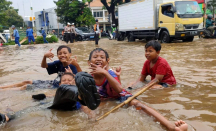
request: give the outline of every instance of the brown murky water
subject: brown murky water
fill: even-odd
[[[211,131],[216,130],[216,82],[215,78],[216,70],[216,40],[210,39],[197,39],[191,43],[185,43],[179,42],[168,44],[162,44],[161,56],[166,59],[171,66],[178,83],[176,87],[159,90],[149,90],[137,98],[154,108],[171,121],[175,121],[179,119],[183,119],[198,131]],[[50,110],[46,109],[47,105],[32,100],[30,95],[45,92],[54,92],[54,90],[36,90],[32,91],[12,91],[0,92],[0,112],[4,112],[8,106],[15,111],[19,111],[19,117],[12,121],[1,127],[0,130],[16,130],[20,131],[37,130],[51,130],[55,131],[64,130],[62,131],[71,130],[106,131],[110,130],[117,131],[121,130],[128,131],[157,131],[166,130],[163,126],[155,122],[153,118],[142,112],[138,111],[133,108],[122,108],[114,112],[104,119],[98,122],[93,122],[87,119],[87,117],[82,111],[65,112]],[[0,51],[0,86],[20,82],[26,80],[33,80],[42,79],[40,80],[54,79],[56,75],[49,76],[45,70],[39,67],[44,53],[51,48],[54,48],[54,53],[56,54],[56,50],[61,43],[55,44],[31,46],[24,46],[20,49],[17,49],[12,46],[6,47]],[[146,59],[144,55],[144,48],[145,42],[140,41],[132,43],[112,41],[112,40],[103,39],[99,41],[99,46],[107,50],[111,58],[110,67],[122,66],[122,74],[121,79],[123,86],[136,79],[141,72],[143,64]],[[87,63],[89,53],[96,47],[93,41],[86,41],[73,44],[69,44],[74,55],[76,55],[83,70],[89,71]],[[95,111],[98,117],[118,104],[112,100],[111,102],[103,102],[99,108]],[[52,98],[45,100],[45,102],[51,102]],[[57,60],[56,55],[54,59]]]

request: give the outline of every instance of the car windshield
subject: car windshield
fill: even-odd
[[[182,18],[198,18],[202,17],[202,13],[200,8],[197,2],[195,1],[176,1],[175,4],[176,8],[176,12],[179,17]]]
[[[79,33],[79,34],[83,34],[83,31],[76,28],[75,27],[75,31]]]
[[[77,27],[77,29],[78,29],[85,33],[90,33],[90,32],[87,27]]]

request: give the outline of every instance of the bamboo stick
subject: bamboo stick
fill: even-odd
[[[130,97],[125,101],[115,107],[108,112],[106,113],[102,116],[95,120],[98,121],[103,118],[107,116],[112,112],[117,109],[125,105],[126,104],[127,104],[135,98],[144,92],[155,84],[156,84],[160,81],[157,79],[152,80],[151,82],[144,86],[146,88],[144,88],[131,97]]]

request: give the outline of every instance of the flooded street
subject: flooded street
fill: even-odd
[[[174,87],[156,90],[148,90],[137,98],[157,110],[169,120],[173,122],[180,119],[185,121],[197,131],[212,131],[216,130],[216,81],[215,77],[216,71],[216,40],[212,39],[200,39],[196,38],[193,43],[184,43],[180,41],[176,41],[176,43],[162,44],[162,48],[160,56],[166,59],[170,65],[178,84]],[[0,112],[5,113],[8,106],[15,111],[19,111],[19,117],[12,121],[0,127],[0,130],[9,131],[18,130],[16,131],[42,130],[47,131],[51,130],[55,131],[64,130],[62,131],[70,130],[79,131],[77,130],[90,131],[120,131],[162,131],[166,129],[158,123],[151,117],[144,113],[136,110],[132,107],[119,109],[100,121],[94,122],[87,119],[87,115],[80,111],[64,112],[46,109],[47,103],[52,102],[53,98],[50,98],[42,102],[33,101],[30,97],[34,94],[50,92],[55,92],[55,90],[47,90],[19,91],[0,91]],[[53,60],[57,60],[56,51],[59,45],[63,43],[57,44],[48,44],[32,46],[22,46],[21,49],[17,49],[12,46],[4,47],[0,52],[0,86],[11,84],[27,80],[52,80],[57,76],[56,74],[49,76],[46,70],[40,67],[43,56],[45,52],[52,48],[55,55]],[[126,41],[117,41],[105,39],[101,39],[98,46],[94,46],[94,41],[86,41],[69,44],[72,50],[72,54],[77,56],[78,61],[83,71],[89,71],[87,61],[90,53],[95,47],[100,47],[106,50],[110,56],[110,67],[122,66],[121,82],[124,87],[131,82],[137,79],[141,72],[143,64],[146,59],[144,55],[144,41],[139,41],[130,43]],[[114,101],[100,103],[102,104],[95,111],[98,117],[118,104]],[[46,62],[51,62],[48,58]]]

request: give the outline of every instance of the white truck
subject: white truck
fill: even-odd
[[[144,39],[148,40],[153,39],[159,39],[163,43],[168,43],[175,39],[179,39],[185,41],[193,41],[194,37],[204,33],[203,32],[203,15],[197,2],[192,0],[138,0],[133,2],[128,3],[118,6],[118,13],[119,29],[118,27],[119,35],[118,40],[124,40],[126,36],[129,41],[135,41],[135,39]]]

